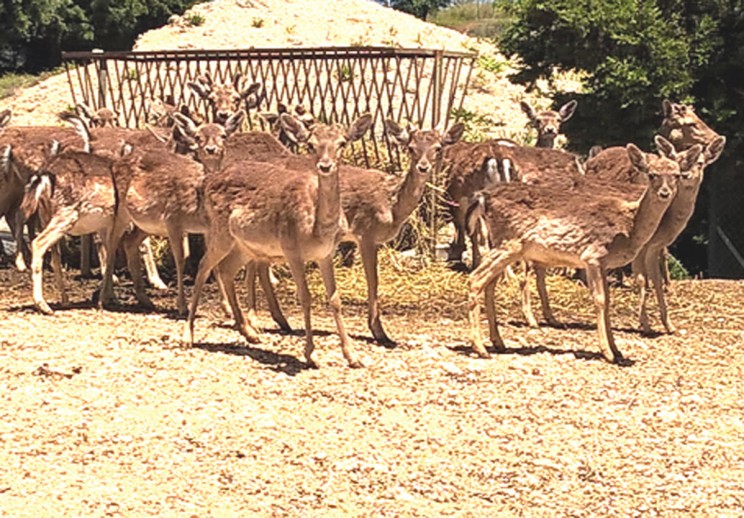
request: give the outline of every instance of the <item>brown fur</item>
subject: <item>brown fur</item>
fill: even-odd
[[[673,103],[668,100],[664,100],[663,105],[664,119],[659,133],[666,138],[673,144],[675,149],[682,151],[687,149],[696,144],[707,145],[720,136],[698,117],[692,106],[688,105]]]
[[[546,110],[536,112],[529,103],[523,100],[520,104],[523,111],[528,118],[531,126],[537,130],[538,136],[536,146],[543,148],[553,148],[555,144],[555,139],[560,133],[561,124],[572,117],[577,105],[577,101],[572,100],[562,106],[558,111]]]

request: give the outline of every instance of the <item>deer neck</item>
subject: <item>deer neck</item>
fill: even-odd
[[[424,192],[425,186],[431,175],[430,173],[422,174],[417,171],[413,162],[409,168],[408,172],[398,187],[393,197],[394,201],[392,210],[393,218],[393,224],[398,227],[403,224],[418,205]]]
[[[679,185],[677,193],[672,202],[666,211],[659,226],[659,232],[666,235],[661,238],[669,236],[674,240],[686,226],[695,208],[695,204],[703,178],[701,174],[695,182],[684,185]]]
[[[315,236],[325,236],[330,230],[339,226],[341,210],[341,205],[339,183],[339,176],[338,167],[331,173],[326,175],[320,174],[317,175],[317,199],[314,232]]]
[[[669,207],[672,200],[667,201],[663,201],[648,187],[644,193],[635,216],[629,238],[627,247],[629,252],[637,251],[651,239],[658,228],[661,220],[664,214]]]
[[[539,136],[535,147],[542,148],[555,148],[555,135],[542,135],[544,136]]]
[[[681,127],[681,132],[682,136],[681,140],[682,150],[687,149],[698,143],[705,145],[714,139],[717,135],[711,128],[701,121],[699,121],[695,124],[685,125]]]

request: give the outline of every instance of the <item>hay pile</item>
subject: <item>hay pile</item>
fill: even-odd
[[[197,5],[182,16],[173,16],[169,25],[144,33],[135,44],[135,50],[259,48],[362,45],[428,48],[476,52],[482,56],[473,75],[470,90],[464,106],[474,121],[476,137],[503,136],[526,141],[532,137],[526,127],[527,120],[520,110],[517,102],[525,98],[541,108],[549,104],[545,96],[527,94],[521,86],[510,83],[507,77],[512,67],[493,44],[466,36],[450,29],[427,23],[409,15],[382,6],[369,0],[216,0]],[[10,107],[14,112],[14,124],[58,124],[55,114],[69,105],[70,99],[66,76],[62,74],[50,78],[0,103],[0,108]],[[559,85],[563,89],[576,88],[578,83],[565,81]]]

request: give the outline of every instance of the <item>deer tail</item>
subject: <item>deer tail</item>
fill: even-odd
[[[34,213],[36,213],[41,203],[50,203],[54,190],[54,177],[47,173],[40,173],[32,176],[26,185],[23,199],[21,205],[21,212],[25,221],[31,218]]]

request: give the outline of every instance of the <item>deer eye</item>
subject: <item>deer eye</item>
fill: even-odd
[[[657,173],[649,172],[648,175],[649,179],[652,180],[657,179],[659,175]]]

